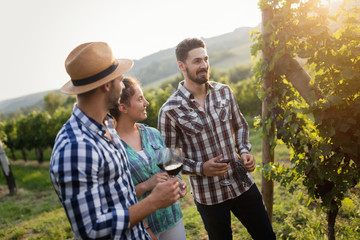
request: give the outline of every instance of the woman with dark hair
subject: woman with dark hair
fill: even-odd
[[[139,84],[136,79],[127,77],[123,81],[125,87],[122,91],[121,98],[119,106],[110,111],[116,122],[116,128],[117,133],[120,137],[125,148],[129,159],[132,178],[136,188],[136,194],[139,199],[144,198],[150,194],[152,190],[158,183],[169,180],[169,175],[157,166],[157,162],[156,151],[166,147],[163,139],[160,133],[157,129],[136,122],[147,119],[147,114],[146,109],[149,103],[145,98]],[[178,202],[169,207],[158,210],[146,218],[147,228],[153,239],[166,240],[181,240],[186,239],[184,225],[182,219],[182,214]],[[186,183],[181,180],[181,197],[186,196]]]

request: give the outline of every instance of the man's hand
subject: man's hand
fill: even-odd
[[[172,178],[167,181],[160,183],[157,184],[150,195],[149,196],[152,200],[153,204],[155,205],[156,209],[159,209],[167,207],[171,205],[177,201],[180,197],[180,190],[179,185],[178,178]]]
[[[243,161],[244,165],[248,171],[248,172],[252,172],[254,171],[256,166],[255,159],[253,155],[247,153],[243,153],[242,155],[241,153],[240,159]]]
[[[158,183],[152,191],[150,195],[145,198],[137,203],[129,207],[129,217],[130,225],[129,229],[136,225],[137,223],[141,221],[150,214],[156,211],[156,210],[170,206],[176,202],[180,197],[180,192],[178,178],[173,178],[169,180],[161,183]]]
[[[218,156],[210,159],[203,164],[203,172],[205,176],[222,176],[226,174],[230,166],[226,163],[217,163],[218,159],[219,161],[223,156],[222,154]]]

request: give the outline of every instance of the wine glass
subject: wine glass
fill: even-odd
[[[227,186],[231,185],[234,181],[233,179],[230,179],[228,173],[226,173],[223,180],[222,178],[219,183],[220,183],[221,186]],[[225,163],[229,164],[230,163],[230,159],[221,159],[216,162],[218,163]]]
[[[164,155],[166,151],[165,148],[159,148],[161,149],[156,149],[155,151],[156,159],[156,163],[159,168],[163,171],[165,171],[164,167],[163,166],[163,161]]]
[[[170,178],[174,177],[182,170],[184,158],[184,154],[181,148],[164,148],[163,156],[162,161],[163,159],[163,167],[165,171],[169,174]]]

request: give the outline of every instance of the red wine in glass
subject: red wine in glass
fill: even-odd
[[[182,169],[184,157],[184,155],[181,148],[166,148],[165,150],[164,148],[163,161],[163,167],[168,174],[172,177],[178,174]]]
[[[177,163],[171,164],[166,166],[165,168],[164,166],[165,171],[171,176],[174,176],[178,174],[182,169],[183,164],[179,162]]]
[[[157,162],[157,166],[162,170],[165,171],[164,166],[163,168],[163,163],[159,162],[158,164]]]

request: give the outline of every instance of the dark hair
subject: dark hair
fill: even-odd
[[[125,77],[122,81],[125,86],[122,90],[120,102],[120,104],[123,104],[130,105],[130,101],[131,97],[135,94],[135,90],[136,86],[140,86],[140,85],[139,81],[135,78],[131,77]],[[118,106],[117,106],[110,110],[110,114],[116,119],[118,119],[121,114],[120,110],[119,110]]]
[[[76,95],[81,98],[86,98],[90,96],[96,92],[98,90],[96,89],[102,87],[100,86],[98,87],[96,88],[89,91],[82,93]],[[115,80],[112,80],[110,82],[113,86],[115,82]]]
[[[188,56],[188,52],[196,48],[202,48],[206,49],[206,46],[203,40],[196,38],[186,38],[178,44],[175,51],[176,55],[177,61],[185,62]]]

